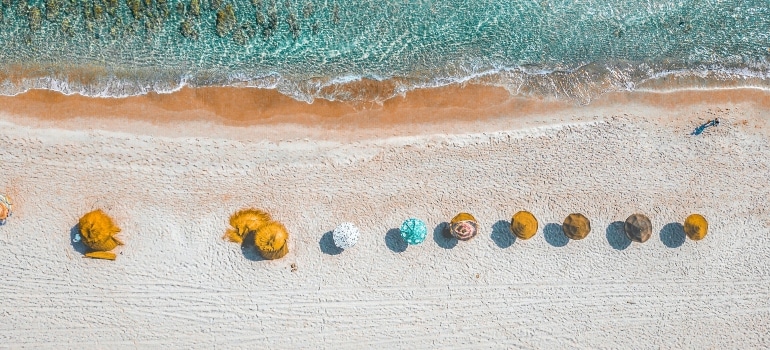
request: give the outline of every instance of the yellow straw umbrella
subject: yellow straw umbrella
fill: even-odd
[[[229,220],[230,226],[223,237],[224,238],[236,243],[241,243],[246,235],[251,232],[256,232],[257,229],[268,222],[272,221],[270,214],[260,209],[251,208],[238,211],[231,215]]]
[[[510,228],[512,233],[517,237],[525,240],[529,239],[535,235],[538,229],[538,222],[534,215],[527,211],[519,211],[512,216]]]
[[[9,197],[5,195],[0,194],[0,225],[5,224],[7,218],[11,216],[12,214],[12,203]]]
[[[701,215],[697,214],[692,214],[685,219],[684,226],[684,230],[687,236],[692,240],[697,241],[703,239],[707,235],[708,227],[708,223],[706,219]]]
[[[288,242],[289,235],[285,227],[280,222],[273,221],[260,227],[255,234],[255,245],[265,259],[273,260],[281,258],[288,253]]]
[[[86,257],[99,259],[116,260],[116,255],[109,251],[120,245],[124,244],[114,236],[120,232],[120,228],[116,226],[111,217],[110,217],[100,209],[98,209],[85,214],[79,221],[80,234],[84,244],[93,251],[84,254]]]
[[[253,234],[253,243],[264,259],[278,259],[284,256],[288,253],[288,242],[289,235],[285,227],[280,222],[274,221],[269,213],[263,210],[251,208],[238,211],[233,214],[229,220],[230,227],[227,229],[223,238],[236,243],[242,243],[249,234]]]

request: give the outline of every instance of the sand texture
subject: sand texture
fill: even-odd
[[[679,112],[669,108],[584,109],[580,114],[555,114],[539,125],[522,124],[507,116],[487,122],[498,131],[423,134],[334,142],[334,130],[295,132],[311,135],[325,133],[326,139],[305,138],[281,141],[253,136],[270,133],[256,126],[205,126],[216,137],[186,136],[176,123],[143,132],[142,121],[122,121],[129,132],[99,129],[84,121],[79,128],[12,114],[0,114],[0,188],[16,201],[14,216],[0,230],[0,347],[97,348],[440,348],[738,348],[770,348],[770,186],[770,137],[765,133],[768,111],[748,105],[693,106]],[[266,209],[291,232],[289,255],[271,262],[222,239],[230,215],[237,209],[253,206]],[[98,207],[110,214],[121,228],[116,262],[82,258],[83,246],[72,242],[79,216]],[[480,234],[467,243],[443,238],[441,232],[446,222],[463,210],[479,221]],[[636,212],[650,216],[653,236],[646,244],[630,243],[623,231],[623,219]],[[526,241],[514,238],[508,230],[512,213],[528,209],[541,221],[537,235]],[[591,221],[592,232],[583,241],[567,241],[559,225],[570,212],[584,213]],[[407,217],[421,218],[429,225],[428,239],[421,245],[407,247],[396,230]],[[349,220],[362,230],[356,246],[344,252],[334,247],[331,230]],[[700,242],[686,240],[680,223],[694,211],[709,219],[709,235]],[[687,135],[695,125],[717,115],[723,123],[697,137]],[[154,131],[164,127],[171,130],[166,137]]]

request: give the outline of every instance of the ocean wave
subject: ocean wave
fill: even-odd
[[[620,91],[670,91],[683,89],[748,87],[770,89],[770,70],[764,65],[741,66],[699,65],[692,68],[672,67],[642,63],[590,63],[568,68],[553,68],[529,66],[513,67],[493,67],[475,70],[467,69],[455,75],[430,76],[345,75],[329,77],[295,78],[275,72],[263,73],[235,72],[224,74],[216,72],[113,70],[90,67],[5,67],[0,75],[0,95],[12,96],[34,89],[52,90],[67,95],[75,94],[92,97],[120,98],[151,93],[166,94],[175,92],[185,87],[219,87],[223,86],[265,89],[273,89],[296,100],[311,103],[317,99],[348,102],[379,103],[415,90],[466,84],[477,84],[504,88],[513,96],[544,98],[571,101],[577,104],[586,104],[605,93]]]

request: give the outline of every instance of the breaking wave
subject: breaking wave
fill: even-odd
[[[770,70],[763,66],[746,67],[704,66],[693,68],[669,68],[647,64],[616,63],[608,64],[591,63],[568,69],[551,69],[532,67],[505,67],[466,72],[462,75],[450,76],[373,76],[349,75],[333,77],[296,78],[275,73],[261,74],[239,72],[222,75],[206,72],[108,70],[90,67],[15,67],[5,69],[16,73],[0,75],[0,95],[16,95],[32,89],[46,89],[60,92],[67,95],[76,94],[93,97],[118,98],[151,93],[172,93],[184,87],[213,87],[224,86],[265,89],[274,89],[297,100],[311,103],[317,99],[336,101],[381,103],[396,96],[403,96],[412,90],[433,88],[457,84],[477,84],[504,88],[513,96],[558,99],[584,104],[607,92],[626,91],[670,91],[682,89],[698,89],[746,87],[770,89]]]

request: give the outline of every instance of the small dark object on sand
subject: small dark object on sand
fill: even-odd
[[[707,121],[707,122],[699,126],[695,129],[691,135],[699,135],[704,132],[706,128],[713,126],[715,126],[714,127],[719,125],[719,120],[720,119],[716,118],[715,119]]]

